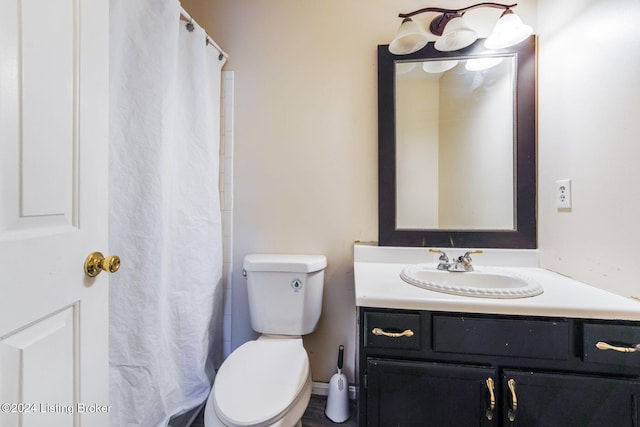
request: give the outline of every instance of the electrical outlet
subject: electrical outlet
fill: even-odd
[[[556,207],[559,209],[571,209],[571,179],[567,179],[563,180],[556,180]]]

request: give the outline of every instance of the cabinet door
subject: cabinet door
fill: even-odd
[[[504,371],[503,380],[504,412],[503,426],[550,427],[601,427],[605,426],[626,427],[638,426],[638,398],[640,394],[640,382],[625,379],[531,372]],[[514,394],[517,403],[515,412],[513,398]]]
[[[487,381],[493,382],[495,378],[495,370],[490,368],[420,362],[397,361],[378,359],[367,359],[367,426],[428,427],[465,427],[497,425],[499,416],[495,414],[495,398],[492,407],[493,390],[489,390]]]

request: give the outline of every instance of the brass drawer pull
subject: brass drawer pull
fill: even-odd
[[[380,328],[373,328],[371,332],[375,335],[380,336],[384,336],[392,338],[408,337],[412,337],[414,334],[413,330],[408,329],[401,332],[387,332]]]
[[[486,381],[486,385],[490,395],[490,403],[489,407],[486,412],[486,417],[489,421],[493,419],[494,411],[496,406],[496,402],[494,390],[494,381],[490,376]]]
[[[626,347],[614,346],[609,344],[605,342],[598,342],[597,341],[596,346],[599,350],[613,350],[618,352],[629,353],[636,352],[640,348],[640,344],[638,344],[632,347]]]
[[[518,403],[516,393],[516,383],[514,379],[508,379],[508,387],[511,393],[511,407],[508,411],[508,417],[509,421],[514,422],[516,418],[516,414],[518,406]]]

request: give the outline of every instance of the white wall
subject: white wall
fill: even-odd
[[[225,357],[231,352],[231,342],[232,338],[231,329],[233,282],[232,274],[233,270],[233,146],[234,76],[232,71],[223,71],[221,83],[221,101],[220,150],[219,187],[221,202],[223,234],[223,275],[224,293],[225,297],[224,306],[223,353]]]
[[[543,266],[586,282],[625,295],[640,295],[640,265],[638,258],[640,207],[640,79],[640,3],[635,0],[588,1],[584,0],[539,0],[539,79],[538,154],[539,158],[538,201],[539,244]],[[572,179],[572,210],[557,211],[554,200],[554,181],[567,178]]]
[[[335,370],[337,346],[342,343],[346,346],[345,369],[352,383],[355,358],[356,307],[354,302],[352,245],[355,240],[377,241],[377,44],[388,44],[400,23],[397,14],[425,7],[425,0],[406,0],[401,3],[387,0],[271,0],[249,1],[225,0],[182,0],[183,5],[230,55],[224,70],[234,71],[234,207],[232,347],[236,347],[254,336],[249,324],[245,283],[241,273],[242,258],[249,253],[261,251],[327,254],[328,264],[323,314],[319,330],[304,339],[310,355],[314,381],[328,381]],[[468,19],[485,36],[501,12],[496,9],[469,12]],[[536,0],[522,0],[516,10],[528,24],[536,25]],[[448,7],[465,7],[470,2],[459,0],[438,0],[429,5]]]

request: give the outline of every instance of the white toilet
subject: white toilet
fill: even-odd
[[[246,273],[251,325],[254,330],[262,334],[257,340],[247,342],[235,350],[224,362],[217,373],[213,387],[206,404],[204,419],[206,427],[224,426],[229,427],[286,427],[301,426],[301,419],[310,399],[311,391],[311,375],[308,358],[301,336],[313,332],[317,326],[321,313],[326,257],[318,255],[253,254],[245,257],[243,267]]]

